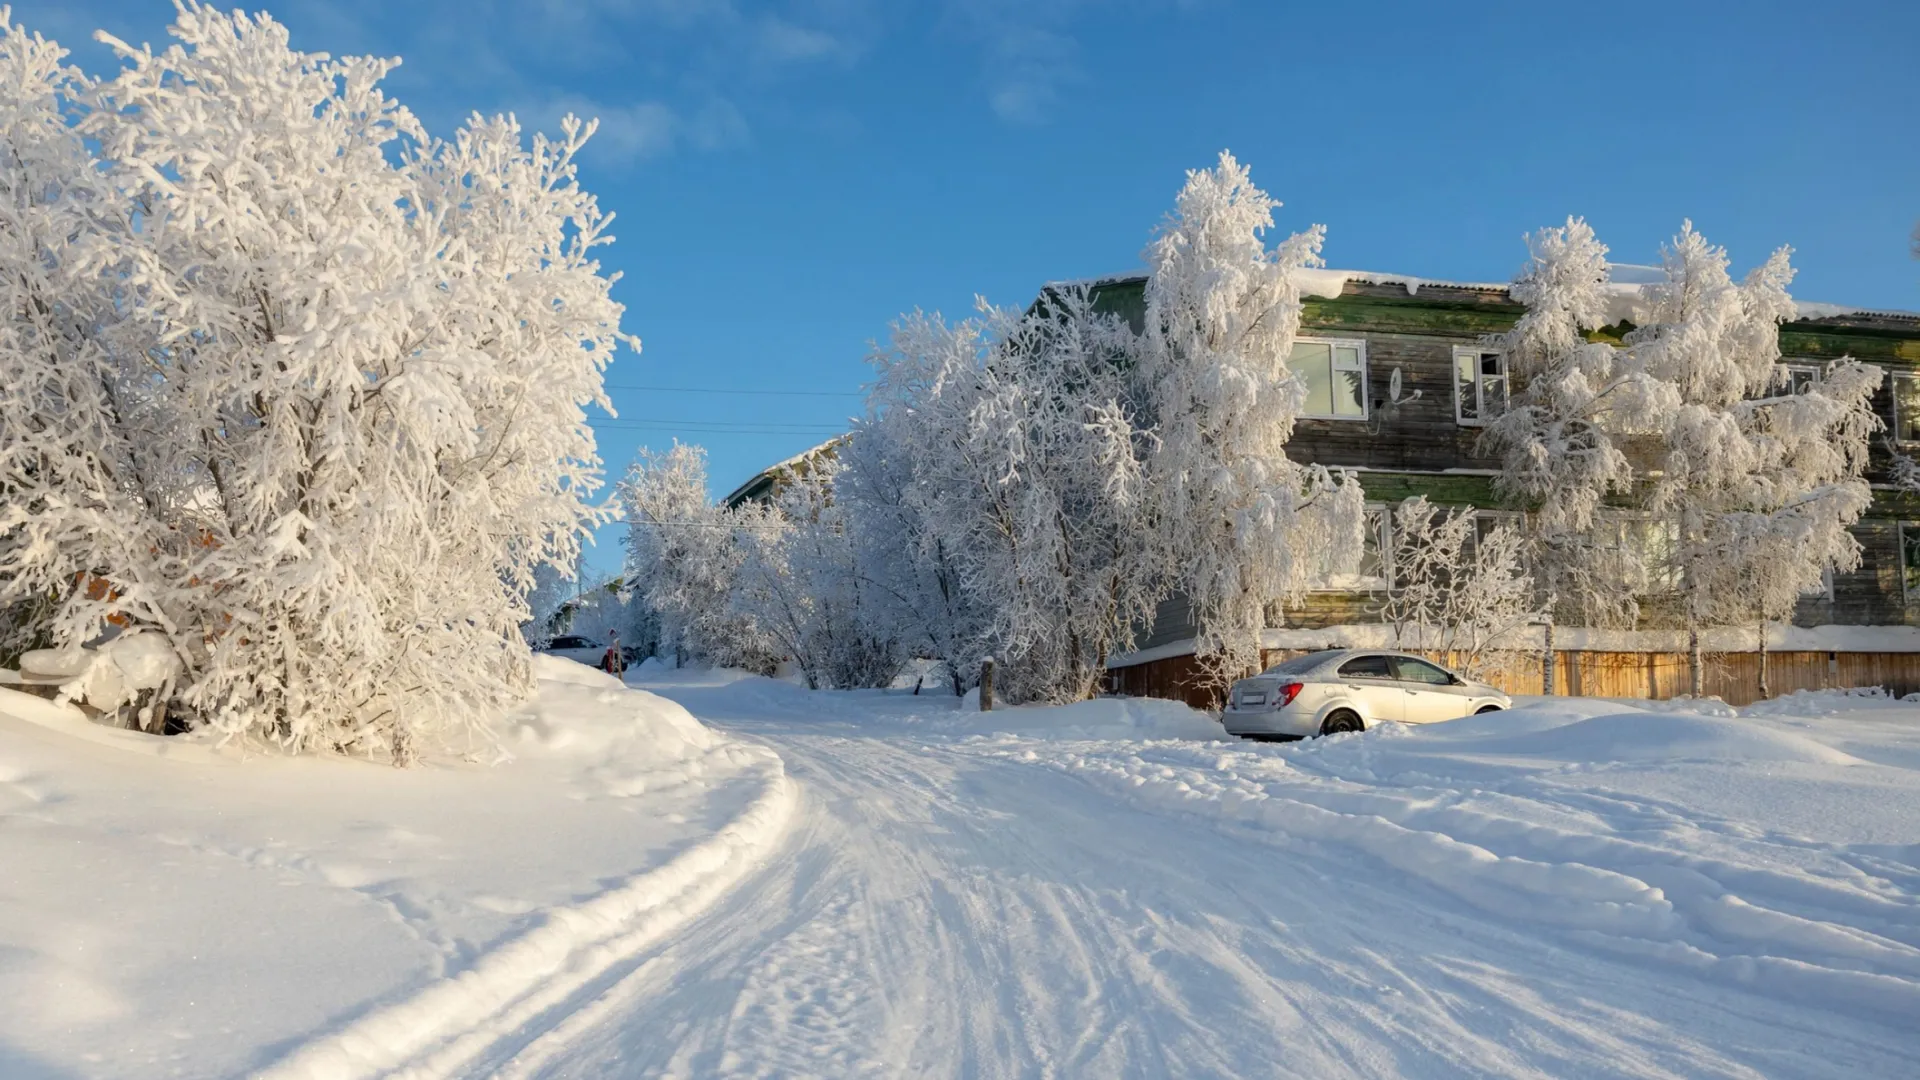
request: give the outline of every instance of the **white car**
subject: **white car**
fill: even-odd
[[[1511,698],[1491,686],[1471,681],[1425,659],[1391,651],[1343,649],[1317,652],[1286,660],[1253,677],[1238,681],[1232,686],[1221,718],[1228,734],[1253,738],[1290,739],[1360,730],[1379,722],[1428,723],[1509,708]]]
[[[594,667],[599,667],[604,659],[606,649],[605,645],[577,635],[561,635],[552,639],[546,647],[536,651],[573,660]]]

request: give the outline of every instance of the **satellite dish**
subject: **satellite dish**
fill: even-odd
[[[1391,372],[1389,386],[1389,399],[1395,402],[1400,401],[1402,388],[1402,368],[1396,365]]]

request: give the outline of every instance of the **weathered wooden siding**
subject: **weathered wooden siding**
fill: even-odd
[[[1662,700],[1686,695],[1690,681],[1688,657],[1683,651],[1650,653],[1564,650],[1555,653],[1555,684],[1559,695]],[[1920,653],[1859,653],[1816,651],[1789,651],[1768,653],[1768,684],[1773,697],[1801,690],[1879,687],[1898,697],[1920,692]],[[1199,709],[1216,710],[1221,706],[1218,692],[1206,684],[1203,671],[1191,656],[1179,656],[1117,669],[1111,673],[1110,690],[1123,694],[1181,700]],[[1758,653],[1707,653],[1703,655],[1703,691],[1740,707],[1760,700]],[[1514,654],[1489,681],[1511,695],[1539,695],[1542,691],[1542,665],[1539,653]],[[1262,662],[1269,665],[1302,653],[1298,650],[1267,650]],[[1451,666],[1455,659],[1442,653],[1415,651]]]

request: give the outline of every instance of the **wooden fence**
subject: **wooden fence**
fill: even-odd
[[[1555,691],[1561,695],[1653,699],[1666,699],[1687,694],[1690,682],[1689,661],[1685,652],[1609,652],[1589,650],[1562,650],[1555,652]],[[1769,691],[1773,697],[1803,689],[1882,687],[1895,697],[1920,692],[1920,653],[1860,653],[1817,651],[1788,651],[1767,653]],[[1207,685],[1202,669],[1191,656],[1176,656],[1112,670],[1112,689],[1123,694],[1183,700],[1198,709],[1219,709],[1219,689]],[[1759,655],[1753,652],[1728,653],[1703,653],[1703,692],[1738,706],[1760,700]],[[1510,695],[1542,694],[1542,656],[1538,651],[1505,655],[1486,679]],[[1267,650],[1262,657],[1266,666],[1303,653],[1299,650]],[[1432,659],[1449,664],[1453,658],[1432,652]]]

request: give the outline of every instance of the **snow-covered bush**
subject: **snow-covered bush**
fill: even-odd
[[[1146,333],[1137,370],[1144,420],[1158,438],[1146,463],[1163,550],[1179,570],[1177,586],[1189,598],[1196,625],[1198,659],[1224,680],[1259,667],[1261,634],[1270,604],[1295,600],[1333,574],[1352,572],[1363,544],[1363,492],[1350,475],[1291,461],[1285,448],[1304,403],[1305,388],[1287,366],[1303,308],[1297,271],[1318,265],[1324,230],[1317,225],[1269,250],[1262,239],[1278,203],[1252,184],[1248,170],[1224,152],[1215,169],[1190,172],[1173,211],[1144,255],[1151,273],[1146,292]]]
[[[1526,646],[1525,629],[1539,611],[1534,581],[1527,568],[1526,540],[1521,531],[1503,522],[1484,529],[1473,508],[1442,511],[1421,496],[1407,499],[1394,509],[1390,588],[1378,612],[1393,627],[1396,647],[1437,651],[1472,678],[1488,678],[1507,665],[1514,651]]]
[[[405,763],[423,738],[484,724],[532,686],[519,627],[535,566],[573,558],[599,468],[583,405],[604,401],[599,375],[618,343],[620,311],[594,258],[607,220],[575,180],[573,159],[591,129],[568,119],[562,140],[527,139],[511,119],[475,117],[451,142],[436,141],[378,86],[394,62],[295,52],[277,22],[185,3],[171,31],[177,43],[158,53],[113,42],[126,66],[97,85],[51,68],[51,53],[8,27],[8,152],[33,164],[13,171],[31,226],[6,238],[6,288],[40,292],[41,324],[15,318],[0,354],[0,603],[51,590],[64,596],[50,633],[64,647],[94,638],[106,617],[165,634],[183,665],[178,698],[202,724],[299,748],[378,749]],[[52,103],[55,90],[75,103],[69,114]]]

